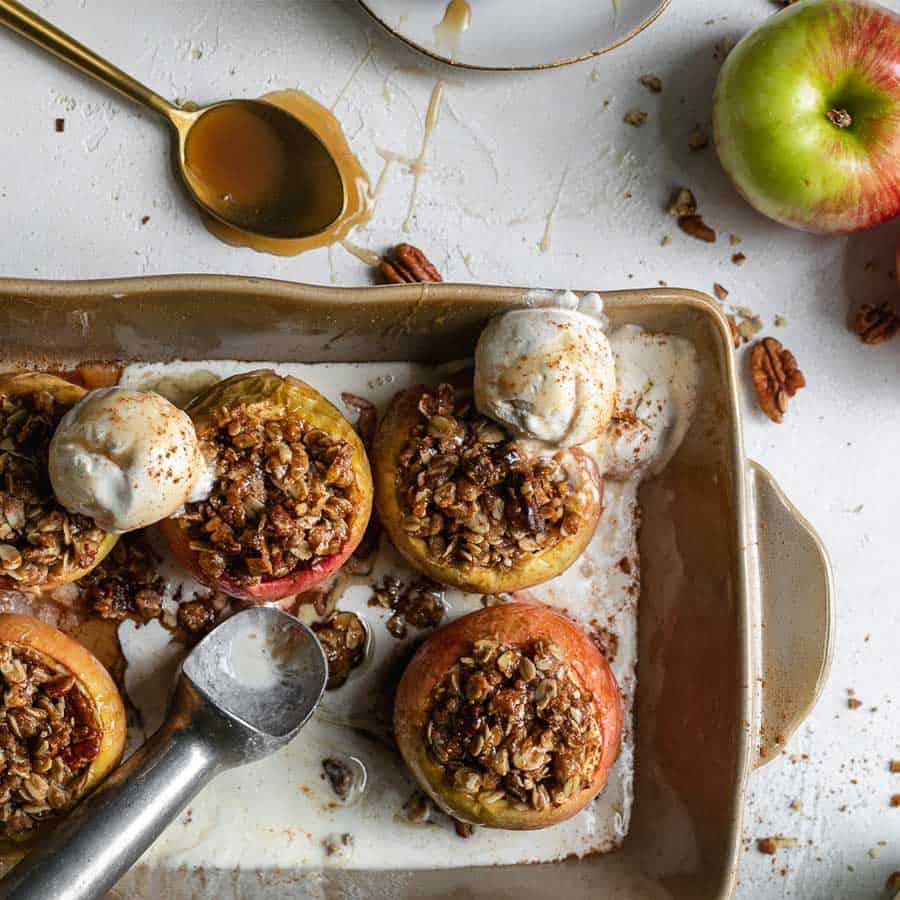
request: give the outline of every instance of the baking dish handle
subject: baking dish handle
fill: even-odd
[[[759,599],[759,657],[761,665],[761,709],[758,765],[762,765],[779,755],[788,740],[814,706],[826,682],[832,659],[834,640],[834,592],[831,565],[822,542],[812,527],[785,496],[768,471],[751,460],[748,473],[750,496],[751,579],[755,584]]]

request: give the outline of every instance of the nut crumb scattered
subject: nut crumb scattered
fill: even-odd
[[[762,322],[759,316],[752,315],[742,315],[742,320],[738,326],[738,330],[742,338],[745,342],[750,340],[751,338],[762,330]]]
[[[895,808],[900,806],[900,794],[893,794],[890,799],[890,806]]]
[[[889,766],[890,772],[895,773],[900,773],[900,760],[891,760]]]
[[[802,801],[796,799],[791,802],[790,807],[791,811],[798,811],[796,812],[802,811],[803,807]]]
[[[688,139],[688,146],[693,151],[699,151],[705,149],[709,143],[708,137],[705,131],[698,125],[691,133]]]
[[[668,210],[671,215],[678,217],[696,215],[698,208],[696,199],[691,190],[682,187],[675,190],[672,196]]]
[[[782,315],[776,315],[774,319],[774,325],[777,327],[783,327],[787,326],[788,322],[786,317]]]
[[[654,75],[644,75],[639,78],[640,84],[647,88],[651,93],[658,94],[662,92],[662,82],[660,78]]]
[[[729,236],[729,244],[732,246],[736,246],[742,242],[742,238],[732,232]]]
[[[723,301],[729,296],[729,292],[724,286],[717,282],[713,286],[714,295],[718,300]]]
[[[636,109],[632,109],[625,113],[623,118],[624,122],[634,127],[642,127],[646,122],[648,118],[648,114],[644,111]]]
[[[847,701],[847,705],[850,710],[855,710],[863,706],[863,702],[855,697],[849,697]]]
[[[322,845],[327,856],[334,856],[340,854],[348,848],[352,847],[353,841],[353,836],[349,833],[344,833],[339,835],[330,835],[326,838],[322,840]]]
[[[762,838],[757,840],[757,849],[762,853],[769,855],[775,855],[778,849],[785,848],[790,848],[798,846],[799,841],[795,838],[791,838],[778,836]]]
[[[455,819],[454,820],[454,828],[456,833],[460,838],[467,839],[471,837],[475,830],[475,826],[465,822]]]
[[[731,260],[733,264],[737,265],[741,265],[746,261],[746,256],[741,251],[732,255]]]
[[[669,245],[673,241],[670,235],[667,234],[662,237],[660,242],[660,246],[664,247]]]
[[[149,215],[145,215],[141,218],[140,223],[142,226],[148,224],[150,220],[150,216]]]
[[[55,118],[55,130],[57,133],[61,133],[65,131],[65,118]]]

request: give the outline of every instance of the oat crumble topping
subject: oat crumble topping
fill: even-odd
[[[90,567],[94,563],[105,533],[88,517],[69,513],[56,501],[50,482],[48,468],[48,452],[52,435],[68,407],[57,402],[48,391],[37,391],[31,394],[18,396],[0,395],[0,573],[23,587],[40,587],[50,578],[63,578],[69,572]]]
[[[325,653],[328,665],[328,673],[327,690],[333,690],[342,686],[346,681],[353,669],[360,665],[365,655],[367,634],[361,619],[353,612],[339,611],[332,614],[323,622],[313,624],[312,628],[320,642]]]
[[[209,499],[189,505],[178,521],[188,531],[191,548],[200,553],[200,570],[213,580],[224,575],[241,585],[252,586],[268,580],[281,578],[339,552],[347,540],[356,511],[350,497],[356,478],[353,466],[353,446],[295,418],[280,420],[256,418],[243,406],[233,411],[222,409],[216,414],[212,431],[200,440],[205,457],[215,466],[215,485]]]
[[[17,645],[3,644],[0,648],[0,681],[4,690],[0,723],[0,835],[7,838],[21,837],[44,821],[69,808],[78,799],[81,786],[90,764],[100,751],[101,728],[93,703],[83,692],[70,671],[42,654]]]
[[[442,768],[448,782],[487,806],[504,800],[520,810],[542,810],[562,804],[590,785],[602,753],[603,739],[592,695],[584,689],[558,645],[538,640],[525,647],[516,647],[493,640],[480,640],[473,643],[470,656],[462,657],[434,689],[429,702],[425,737],[430,755]]]
[[[418,404],[423,420],[415,427],[401,455],[397,475],[403,531],[426,541],[430,556],[438,562],[466,567],[512,568],[520,559],[548,549],[580,529],[584,499],[571,491],[566,472],[557,458],[524,458],[502,428],[477,412],[468,396],[443,383],[433,394],[424,394]]]
[[[369,601],[369,607],[378,606],[391,610],[392,614],[385,624],[390,634],[399,639],[406,638],[410,625],[418,629],[433,629],[440,625],[446,612],[445,601],[445,589],[439,584],[426,577],[410,583],[405,583],[393,576],[385,576],[380,585],[376,587]]]
[[[85,578],[79,582],[87,588],[87,603],[89,610],[100,618],[119,621],[132,616],[148,621],[161,615],[163,598],[165,594],[165,582],[157,573],[158,560],[150,546],[137,534],[127,534],[122,536],[113,551]]]

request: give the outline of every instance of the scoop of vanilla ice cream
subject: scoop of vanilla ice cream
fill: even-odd
[[[49,470],[52,486],[58,500],[69,511],[91,517],[103,530],[122,533],[148,526],[173,514],[187,502],[202,499],[210,493],[212,476],[201,452],[194,426],[187,414],[156,393],[112,387],[90,392],[63,417],[52,439],[49,454]]]
[[[613,414],[616,396],[616,370],[608,339],[597,318],[572,309],[547,307],[511,311],[490,321],[482,332],[476,348],[474,384],[475,402],[479,411],[504,425],[519,438],[538,440],[555,446],[576,446],[592,440],[605,430]]]

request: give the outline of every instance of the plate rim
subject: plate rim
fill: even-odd
[[[358,0],[359,4],[371,18],[392,36],[416,51],[438,62],[455,68],[479,71],[538,71],[558,68],[595,58],[611,51],[627,43],[654,23],[669,6],[672,0],[660,0],[655,10],[638,25],[613,43],[577,56],[557,60],[549,62],[525,65],[502,66],[468,63],[454,60],[422,45],[392,27],[371,8],[366,0]]]

